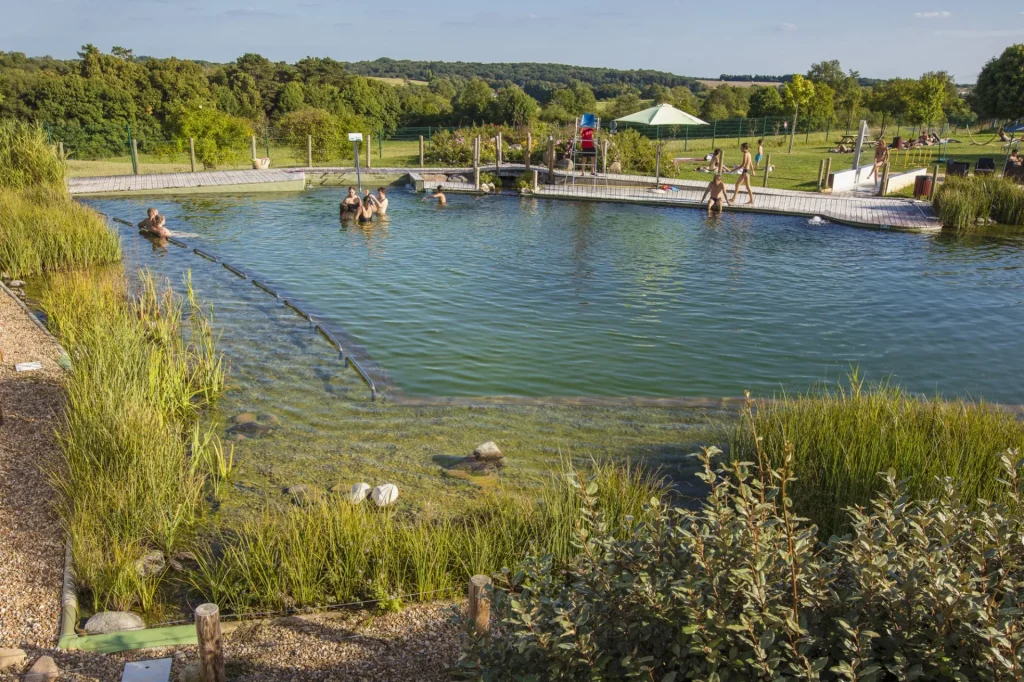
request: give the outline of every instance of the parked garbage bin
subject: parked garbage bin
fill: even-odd
[[[931,195],[932,187],[932,177],[927,175],[922,175],[915,178],[914,193],[914,198],[919,200],[922,196],[927,197]]]

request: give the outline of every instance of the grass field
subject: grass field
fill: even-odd
[[[853,154],[832,154],[828,153],[845,131],[840,129],[827,134],[823,132],[797,135],[792,153],[788,152],[789,137],[769,135],[765,139],[765,154],[770,155],[775,171],[769,176],[768,187],[807,191],[815,191],[819,165],[824,158],[831,158],[833,171],[850,168]],[[709,180],[708,174],[696,172],[696,166],[706,165],[702,158],[716,146],[724,150],[726,164],[737,165],[741,159],[739,148],[740,142],[748,142],[755,152],[757,137],[740,137],[663,140],[663,168],[666,176],[690,180]],[[372,149],[372,166],[377,167],[414,167],[418,165],[418,142],[414,140],[385,140],[381,149],[374,139]],[[950,143],[946,149],[947,158],[974,164],[980,157],[993,157],[999,168],[1006,153],[1001,143],[973,145],[969,136],[958,134],[959,143]],[[68,176],[130,175],[132,170],[129,156],[98,160],[68,160]],[[188,172],[191,168],[186,154],[172,157],[139,154],[139,174]],[[942,147],[930,147],[916,157],[894,152],[892,158],[892,173],[936,163],[942,156]],[[272,167],[305,167],[305,153],[272,140],[269,149]],[[218,170],[251,168],[249,148],[239,150],[229,162],[218,166]],[[352,166],[350,158],[317,165],[328,166]],[[764,176],[760,172],[751,180],[755,189],[762,186]],[[672,158],[690,158],[699,160],[678,162],[678,171],[673,170]],[[974,136],[980,143],[991,140],[991,134]],[[870,161],[870,149],[862,155],[862,164]],[[267,154],[267,146],[258,145],[257,154]],[[891,127],[886,132],[886,138],[894,136],[897,131]],[[726,176],[727,184],[736,176]],[[364,154],[361,165],[366,166]]]

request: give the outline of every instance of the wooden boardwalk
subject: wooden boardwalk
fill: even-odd
[[[275,170],[262,170],[207,171],[192,173],[176,173],[69,178],[68,183],[69,190],[72,195],[172,194],[235,191],[294,191],[304,189],[306,176],[302,170]]]

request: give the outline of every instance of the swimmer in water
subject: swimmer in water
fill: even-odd
[[[152,229],[154,220],[158,215],[158,209],[152,207],[147,210],[147,218],[138,223],[138,228],[143,231],[149,231]]]
[[[436,189],[435,193],[432,198],[437,199],[438,205],[445,206],[447,202],[446,197],[443,191],[443,187],[439,184]]]
[[[356,205],[355,215],[358,223],[365,224],[372,222],[374,212],[369,200],[364,202],[359,200],[357,196],[355,207]]]
[[[342,218],[346,218],[346,214],[354,214],[356,204],[359,202],[359,197],[357,196],[355,188],[349,186],[348,190],[348,194],[343,200],[340,205],[340,214]]]

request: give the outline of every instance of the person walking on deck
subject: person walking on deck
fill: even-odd
[[[753,173],[753,160],[750,152],[748,143],[742,143],[741,150],[743,155],[741,163],[732,170],[738,170],[739,174],[730,203],[735,203],[741,185],[745,186],[749,197],[748,204],[754,204],[754,196],[751,187],[749,178]]]

